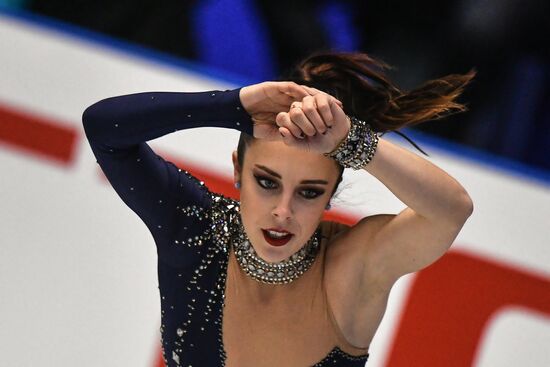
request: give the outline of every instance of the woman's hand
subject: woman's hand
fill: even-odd
[[[305,96],[309,95],[308,91],[304,88],[293,82],[264,82],[252,85],[241,88],[239,96],[242,104],[246,111],[252,118],[255,123],[274,123],[277,113],[288,110],[292,102],[302,100]]]
[[[307,87],[299,85],[293,82],[263,82],[261,83],[252,85],[241,88],[239,97],[243,106],[252,119],[254,124],[254,137],[258,138],[279,139],[281,138],[276,125],[276,118],[278,113],[289,111],[290,107],[293,102],[301,101],[312,93],[320,92]],[[337,103],[341,104],[341,102],[332,97],[331,98]]]
[[[350,128],[350,121],[344,112],[341,106],[334,97],[316,89],[303,86],[310,94],[304,97],[301,102],[293,102],[289,111],[279,113],[276,118],[276,122],[280,134],[287,145],[303,149],[320,153],[326,153],[330,152],[337,147],[340,142],[346,138]]]

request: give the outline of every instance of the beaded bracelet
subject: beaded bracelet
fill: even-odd
[[[345,139],[332,151],[328,153],[324,153],[325,156],[332,158],[345,168],[352,168],[355,170],[359,170],[369,163],[374,155],[378,142],[378,134],[372,130],[369,124],[350,115],[350,129]]]

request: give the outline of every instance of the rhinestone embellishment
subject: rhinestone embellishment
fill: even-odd
[[[240,266],[245,273],[260,282],[268,284],[287,284],[298,278],[310,268],[315,259],[320,247],[320,229],[317,229],[315,233],[301,249],[290,257],[280,262],[274,263],[269,263],[260,258],[257,254],[246,235],[243,226],[239,223],[238,230],[233,243],[236,257]]]

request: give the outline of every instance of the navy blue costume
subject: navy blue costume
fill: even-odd
[[[222,329],[225,284],[232,224],[239,216],[239,202],[214,193],[195,177],[159,156],[145,142],[179,130],[200,127],[218,127],[229,128],[252,134],[252,121],[240,102],[239,89],[231,90],[190,93],[182,92],[152,92],[132,94],[104,99],[87,108],[83,115],[84,130],[96,159],[112,186],[121,198],[144,222],[152,234],[157,247],[159,288],[161,300],[161,336],[164,359],[167,366],[224,366],[226,357],[223,344]],[[364,366],[369,355],[353,356],[336,347],[326,356],[314,366]]]

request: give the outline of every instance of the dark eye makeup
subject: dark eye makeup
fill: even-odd
[[[277,187],[276,183],[272,180],[268,178],[254,175],[254,176],[256,179],[256,180],[261,187],[265,189],[274,189]]]
[[[302,194],[303,197],[307,199],[314,199],[320,196],[324,193],[324,191],[309,189],[305,189],[301,191],[304,193],[308,193],[306,194]]]
[[[266,190],[273,190],[278,188],[278,184],[273,180],[268,177],[254,174],[254,176],[259,186]],[[300,191],[300,195],[306,199],[314,199],[320,196],[324,193],[324,190],[315,189],[307,188]]]

